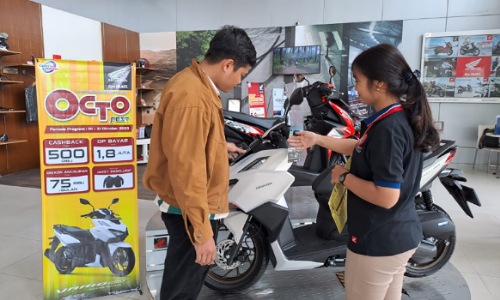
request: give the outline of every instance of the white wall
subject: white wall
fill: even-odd
[[[45,58],[52,58],[52,54],[58,54],[62,56],[62,59],[79,60],[102,60],[102,49],[101,26],[100,22],[52,8],[46,6],[42,6],[42,21]]]
[[[260,27],[328,24],[388,20],[403,20],[403,37],[400,49],[413,69],[419,69],[423,34],[429,32],[451,32],[477,30],[500,29],[500,0],[426,0],[412,1],[390,0],[255,0],[251,1],[233,0],[150,0],[146,1],[124,0],[88,0],[84,1],[70,0],[31,0],[42,4],[141,33],[166,32],[215,29],[230,24],[245,28]],[[456,140],[462,149],[457,155],[457,162],[472,163],[477,135],[477,125],[494,122],[493,116],[500,115],[500,104],[486,103],[431,103],[434,118],[445,122],[444,137]],[[60,22],[52,21],[47,29],[44,21],[44,35],[47,40],[45,31],[53,33],[52,40],[45,43],[47,47],[62,41],[58,36],[69,27],[72,33],[67,36],[73,42],[64,44],[70,47],[71,51],[78,50],[87,54],[97,48],[94,43],[100,43],[100,38],[75,46],[78,41],[74,39],[74,33],[71,20],[62,26]],[[46,55],[50,56],[54,53],[62,54],[63,44],[45,51]],[[480,155],[478,163],[485,163],[485,155]],[[464,110],[474,110],[472,114]]]

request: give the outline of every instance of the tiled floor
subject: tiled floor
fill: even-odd
[[[455,167],[463,169],[468,180],[467,185],[475,189],[482,203],[482,207],[471,206],[475,219],[469,219],[437,180],[434,184],[433,190],[435,201],[449,213],[456,224],[458,244],[451,262],[460,272],[468,283],[473,300],[487,300],[500,299],[500,180],[493,175],[485,173],[485,168],[473,171],[469,165],[459,165]],[[0,300],[37,300],[42,299],[42,256],[40,189],[0,185]],[[156,212],[156,208],[152,201],[146,200],[139,200],[139,227],[141,246],[141,267],[144,268],[144,231],[151,216]],[[99,298],[104,300],[135,299],[151,299],[147,291],[144,272],[141,277],[144,292],[142,296],[135,292]]]

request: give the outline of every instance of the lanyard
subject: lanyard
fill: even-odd
[[[367,134],[374,124],[392,114],[403,110],[403,107],[398,103],[389,108],[389,109],[378,116],[377,115],[376,119],[371,122],[367,127],[356,146],[356,151],[357,149],[358,153],[362,151],[362,145],[365,141],[368,135]]]

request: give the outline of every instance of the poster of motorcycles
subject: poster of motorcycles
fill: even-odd
[[[459,33],[446,33],[442,34],[428,33],[424,35],[422,55],[422,82],[428,97],[437,98],[491,98],[500,97],[500,31],[471,31]]]

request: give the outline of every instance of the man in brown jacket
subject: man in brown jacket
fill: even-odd
[[[229,175],[228,152],[241,151],[235,145],[226,143],[224,133],[224,120],[219,91],[227,92],[234,88],[256,63],[256,52],[253,44],[244,30],[231,26],[225,26],[216,33],[203,60],[199,62],[193,60],[192,65],[181,71],[169,80],[163,90],[160,103],[156,112],[152,130],[148,164],[143,179],[144,185],[158,194],[156,201],[162,212],[162,217],[170,236],[160,295],[160,300],[177,299],[197,299],[210,264],[214,262],[216,255],[215,241],[217,230],[217,220],[228,215],[228,193]]]

